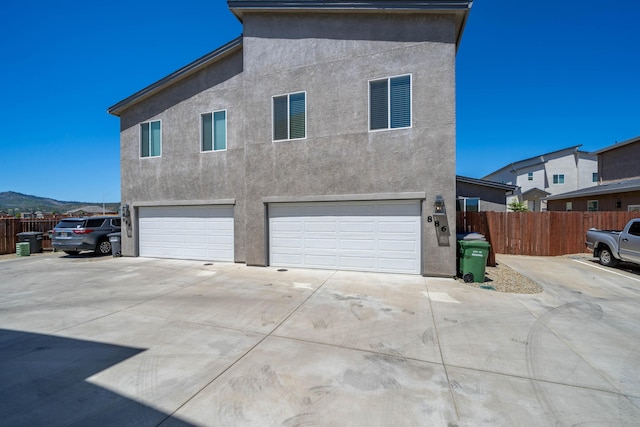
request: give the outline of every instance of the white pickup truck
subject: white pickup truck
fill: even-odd
[[[622,231],[588,229],[586,236],[586,245],[588,249],[593,251],[594,257],[597,257],[602,265],[609,266],[615,266],[621,261],[625,261],[640,264],[640,218],[630,220]]]

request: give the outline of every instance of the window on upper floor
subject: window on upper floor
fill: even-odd
[[[161,155],[161,121],[150,121],[152,122],[140,123],[140,155],[142,158],[149,157],[156,157]]]
[[[369,81],[369,128],[371,131],[411,127],[412,114],[411,107],[411,74],[401,76]]]
[[[598,200],[589,200],[591,201],[587,201],[587,211],[598,211],[598,204],[599,206]]]
[[[556,174],[554,175],[553,176],[553,184],[564,184],[565,180],[565,178],[564,174]]]
[[[299,92],[285,95],[277,96],[272,97],[273,133],[273,141],[301,139],[306,138],[306,92]]]
[[[598,174],[599,173],[595,172],[593,173],[592,174],[592,182],[598,182],[599,178]]]
[[[221,151],[226,150],[227,144],[227,136],[226,111],[224,110],[201,114],[201,152]]]
[[[528,182],[529,181],[533,181],[533,172],[529,172],[527,175]]]

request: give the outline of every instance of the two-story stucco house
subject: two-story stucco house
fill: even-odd
[[[553,195],[590,187],[598,184],[598,169],[597,156],[587,152],[579,150],[581,144],[563,149],[522,160],[507,165],[487,175],[482,179],[520,187],[509,197],[508,203],[515,199],[526,204],[530,211],[545,211],[547,206],[546,197]]]
[[[595,186],[548,197],[548,211],[640,211],[640,136],[605,147],[590,154],[598,157],[598,170],[599,184]]]
[[[455,211],[456,204],[455,145],[455,58],[472,0],[404,1],[228,1],[229,8],[243,24],[243,35],[111,107],[108,112],[121,118],[121,196],[127,225],[123,229],[122,251],[124,255],[242,262],[256,266],[303,267],[453,276],[455,272]]]

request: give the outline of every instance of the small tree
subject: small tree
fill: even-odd
[[[529,211],[528,206],[523,202],[518,201],[520,200],[514,199],[508,206],[509,209],[514,212],[527,212]]]

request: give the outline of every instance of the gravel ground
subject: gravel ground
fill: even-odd
[[[485,272],[485,279],[484,283],[466,283],[460,278],[456,278],[457,281],[469,286],[508,293],[533,294],[543,292],[543,287],[537,283],[526,277],[502,263],[496,262],[496,267],[486,267]],[[575,259],[580,259],[589,260],[593,259],[592,255],[588,253],[563,255],[563,257],[567,257]]]
[[[497,262],[495,267],[486,267],[485,272],[485,279],[484,283],[478,283],[474,282],[466,283],[460,278],[456,278],[456,280],[469,286],[485,289],[508,293],[531,294],[539,293],[543,291],[542,286],[512,269],[506,265]]]

